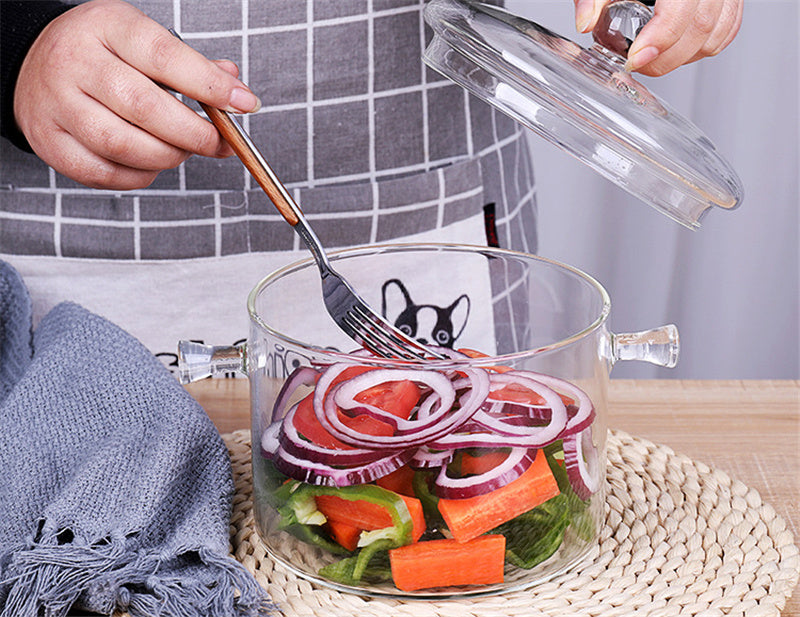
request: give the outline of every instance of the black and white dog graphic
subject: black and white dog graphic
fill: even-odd
[[[448,306],[442,307],[431,304],[415,304],[403,282],[395,278],[386,281],[382,287],[382,315],[406,334],[424,344],[453,348],[454,343],[466,326],[470,310],[470,301],[468,295],[463,293]]]

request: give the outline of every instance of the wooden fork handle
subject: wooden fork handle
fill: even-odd
[[[272,170],[258,151],[229,114],[201,102],[200,105],[222,136],[231,146],[249,172],[268,196],[279,212],[292,227],[296,226],[300,219],[298,215],[298,207],[289,196],[287,190],[280,182]]]

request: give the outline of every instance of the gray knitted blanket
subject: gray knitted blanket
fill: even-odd
[[[74,304],[61,304],[51,311],[32,333],[30,301],[23,282],[11,267],[0,261],[0,617],[61,617],[74,608],[107,615],[126,610],[133,616],[224,617],[271,614],[276,608],[248,572],[228,555],[229,521],[233,484],[227,448],[206,414],[159,362],[140,343],[109,322]]]

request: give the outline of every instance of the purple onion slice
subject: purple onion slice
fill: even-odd
[[[591,426],[581,431],[564,436],[563,441],[564,461],[570,485],[578,497],[585,500],[598,491],[600,484],[599,456],[597,450],[592,441],[591,432]]]
[[[578,432],[589,426],[593,421],[596,414],[592,403],[587,394],[581,389],[572,383],[562,379],[545,374],[526,371],[510,371],[505,375],[510,375],[518,374],[531,377],[531,378],[544,384],[557,391],[567,395],[575,401],[577,409],[569,418],[566,424],[565,430],[565,434],[569,434]]]
[[[388,451],[381,449],[368,449],[364,448],[348,449],[331,448],[311,442],[301,436],[294,424],[294,417],[299,405],[294,405],[286,416],[284,421],[280,423],[281,429],[278,439],[281,447],[287,452],[299,458],[303,458],[313,463],[318,463],[336,466],[347,466],[368,464],[386,456]]]
[[[509,483],[521,476],[532,465],[536,450],[531,451],[525,448],[512,448],[507,457],[499,464],[484,473],[458,478],[454,478],[448,475],[446,466],[442,467],[434,482],[433,490],[439,497],[449,499],[464,499],[488,493]]]
[[[303,386],[313,386],[321,371],[309,366],[302,366],[295,369],[287,378],[283,384],[277,396],[273,406],[272,419],[277,420],[282,417],[288,402],[291,397],[297,389]]]
[[[473,384],[469,396],[461,402],[460,406],[454,410],[455,392],[449,379],[440,373],[428,370],[402,369],[375,369],[362,375],[376,373],[371,380],[361,381],[358,391],[348,380],[331,389],[333,382],[349,365],[336,365],[325,372],[318,382],[314,395],[314,411],[321,424],[337,439],[357,447],[375,447],[397,449],[416,447],[454,430],[473,415],[478,409],[488,393],[489,379],[485,371],[470,369],[463,370],[471,379]],[[422,420],[405,422],[397,434],[389,436],[376,436],[362,433],[344,424],[338,416],[338,408],[364,404],[354,400],[358,393],[378,383],[407,379],[427,386],[433,391],[430,395],[440,398],[437,408]]]

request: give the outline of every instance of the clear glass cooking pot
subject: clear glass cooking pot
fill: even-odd
[[[271,557],[307,580],[362,594],[426,598],[495,593],[530,586],[579,565],[595,542],[603,521],[607,387],[609,372],[617,360],[640,360],[673,367],[678,357],[678,336],[674,325],[629,335],[608,332],[609,296],[598,282],[576,269],[540,257],[492,248],[439,244],[397,245],[350,249],[330,254],[335,266],[367,300],[395,324],[440,349],[450,359],[411,362],[375,358],[358,349],[332,322],[320,298],[318,272],[311,258],[285,267],[264,278],[247,298],[251,327],[248,343],[238,347],[212,347],[181,343],[181,369],[184,382],[236,369],[248,374],[251,389],[253,504],[257,529]]]

